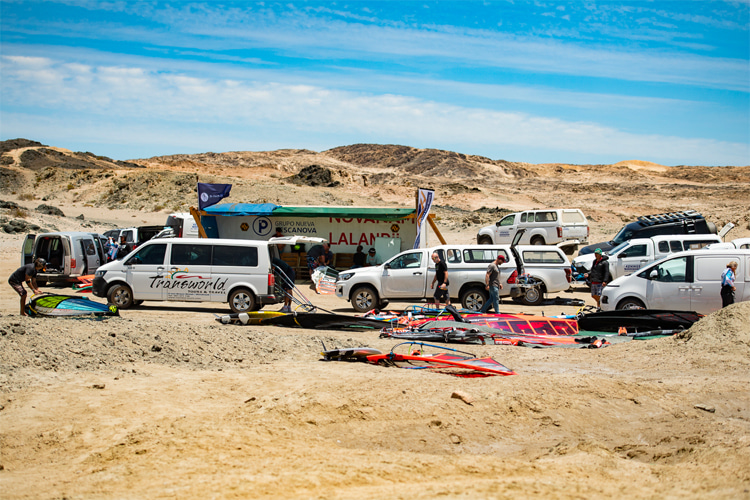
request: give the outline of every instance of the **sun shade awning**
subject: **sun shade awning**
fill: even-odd
[[[349,218],[358,218],[389,221],[401,220],[416,213],[416,209],[404,208],[381,208],[359,207],[321,207],[299,206],[280,206],[268,203],[260,204],[227,203],[214,205],[203,210],[207,215],[222,216],[247,216],[304,217],[326,217]]]

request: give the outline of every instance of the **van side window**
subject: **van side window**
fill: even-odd
[[[704,241],[695,241],[685,242],[685,249],[688,250],[694,250],[703,248],[708,245],[710,244],[717,243],[716,241],[708,241],[702,240]]]
[[[626,250],[627,257],[645,257],[647,254],[647,245],[634,245]]]
[[[503,250],[493,250],[471,249],[467,249],[463,251],[463,258],[466,263],[489,263],[494,261],[499,253],[501,253],[505,256],[507,262],[507,253]]]
[[[166,244],[156,244],[143,247],[136,252],[125,264],[132,264],[136,263],[144,265],[160,265],[164,263],[164,259],[166,252]]]
[[[248,267],[258,267],[258,248],[254,246],[250,246],[246,247],[242,246],[214,245],[212,265],[217,266]]]
[[[536,222],[553,222],[557,220],[557,216],[556,212],[547,211],[545,212],[537,212],[536,215]]]
[[[520,221],[521,223],[525,223],[527,220],[527,213],[523,212],[520,217]]]
[[[461,261],[460,251],[458,250],[450,249],[446,251],[447,257],[447,263],[460,263]]]
[[[665,282],[686,282],[687,272],[687,257],[682,257],[669,260],[651,268],[645,270],[637,276],[647,279],[654,269],[657,273],[657,277],[654,281]]]
[[[670,244],[671,252],[678,252],[683,250],[682,244],[680,241],[676,240],[672,240],[668,243]]]
[[[201,244],[173,244],[170,261],[171,265],[193,266],[198,265],[211,265],[211,254],[212,246]]]
[[[538,263],[543,264],[560,263],[564,263],[564,260],[562,256],[556,252],[552,251],[544,251],[531,250],[523,252],[523,259],[525,263]]]
[[[89,255],[96,255],[96,248],[95,248],[93,240],[83,240],[83,245],[85,249],[86,254]]]
[[[660,241],[658,245],[658,249],[659,253],[670,253],[670,247],[669,242],[665,241]],[[673,253],[676,250],[672,250]]]

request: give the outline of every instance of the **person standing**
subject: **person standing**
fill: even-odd
[[[309,271],[311,275],[316,268],[320,266],[326,266],[331,267],[333,260],[333,254],[330,250],[330,246],[328,242],[323,243],[312,247],[307,254],[306,258]]]
[[[272,262],[284,293],[283,300],[284,304],[280,312],[285,313],[291,313],[292,293],[296,276],[294,269],[281,259],[277,258],[273,258]],[[283,277],[278,275],[283,274]]]
[[[448,269],[446,264],[440,258],[439,254],[436,252],[432,254],[432,259],[435,264],[435,275],[431,283],[431,289],[435,287],[435,291],[433,297],[437,307],[439,310],[441,301],[445,302],[447,306],[450,305],[450,299],[448,289],[449,282],[448,277]],[[434,286],[437,282],[437,287]]]
[[[480,313],[484,313],[488,311],[491,305],[493,306],[496,313],[500,314],[499,305],[499,292],[503,287],[500,278],[499,266],[501,266],[506,260],[504,254],[498,254],[495,261],[489,264],[485,278],[486,287],[489,292],[489,298],[481,308]]]
[[[132,247],[128,243],[125,235],[121,235],[120,240],[117,251],[117,260],[121,260],[126,256],[132,251]]]
[[[722,308],[727,307],[735,302],[735,294],[736,288],[735,284],[736,272],[739,264],[735,261],[731,261],[726,267],[721,276],[721,290],[720,292],[722,300]]]
[[[591,285],[591,295],[596,302],[597,308],[600,308],[600,301],[602,292],[607,283],[611,281],[611,274],[609,269],[608,256],[604,255],[600,248],[596,248],[595,252],[595,259],[592,264],[590,272],[585,274],[584,277],[589,278]]]
[[[38,294],[42,293],[37,286],[36,277],[39,270],[45,271],[46,266],[46,261],[42,258],[37,258],[33,263],[27,264],[20,267],[12,273],[8,280],[9,285],[20,295],[20,315],[27,316],[25,309],[27,293],[23,285],[25,281],[34,294]]]

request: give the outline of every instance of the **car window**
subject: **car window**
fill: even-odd
[[[416,268],[420,267],[421,265],[422,252],[411,252],[397,257],[390,262],[390,267],[393,269]]]
[[[461,262],[461,258],[460,251],[455,249],[448,249],[446,253],[447,258],[446,259],[447,263],[459,263]]]
[[[676,240],[672,240],[668,243],[670,244],[670,248],[672,252],[679,252],[683,250],[682,244],[680,241]]]
[[[740,244],[740,249],[750,249],[750,244],[742,244],[741,246]]]
[[[661,264],[652,267],[639,274],[639,277],[648,278],[654,270],[658,274],[654,281],[665,282],[686,282],[687,270],[687,257],[681,257],[662,262]]]
[[[498,254],[502,254],[506,259],[506,263],[508,260],[508,253],[504,250],[480,249],[467,249],[463,251],[463,260],[467,263],[489,263],[495,261]]]
[[[548,211],[542,212],[536,212],[536,222],[553,222],[557,220],[557,216],[556,212]]]
[[[160,265],[164,263],[164,259],[166,252],[166,244],[156,244],[142,247],[125,263],[127,264]]]
[[[171,253],[170,262],[171,265],[187,266],[204,265],[211,265],[211,260],[212,246],[204,244],[173,244]]]
[[[658,245],[658,249],[659,253],[669,253],[670,251],[670,246],[669,242],[665,241],[660,241]]]
[[[687,250],[692,250],[704,248],[706,245],[717,243],[716,241],[712,240],[700,240],[698,241],[694,241],[684,242],[685,248]]]
[[[520,217],[520,221],[521,223],[525,223],[527,220],[527,213],[522,213]]]
[[[647,247],[644,243],[640,245],[634,245],[629,248],[624,252],[627,257],[643,257],[647,255]]]
[[[515,219],[515,215],[509,215],[505,217],[500,221],[499,226],[509,226],[514,224]]]
[[[217,266],[248,267],[258,267],[259,263],[258,256],[258,248],[254,246],[245,247],[241,246],[215,245],[213,251],[213,256],[212,265]]]
[[[93,240],[84,239],[86,240],[83,240],[83,245],[85,249],[87,255],[96,255],[96,248]]]
[[[563,258],[558,252],[547,250],[540,251],[536,250],[527,250],[522,253],[524,262],[529,264],[534,263],[550,264],[552,263],[556,264],[565,262]]]
[[[566,211],[562,213],[562,221],[566,223],[585,223],[585,218],[581,212],[576,211],[572,212]]]

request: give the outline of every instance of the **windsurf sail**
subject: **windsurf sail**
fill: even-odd
[[[64,317],[79,316],[119,316],[119,309],[113,304],[105,304],[93,301],[85,297],[50,294],[51,295],[41,295],[33,297],[27,306],[27,310],[31,316],[37,316]]]
[[[640,309],[605,311],[581,315],[578,322],[580,329],[589,331],[618,332],[621,328],[625,328],[629,331],[688,329],[703,316],[692,311],[655,310]]]
[[[403,368],[422,369],[464,377],[484,377],[498,375],[513,375],[517,373],[490,357],[479,358],[470,353],[456,350],[451,348],[418,342],[405,342],[395,345],[389,353],[367,356],[367,360],[372,363],[388,366],[395,366]],[[399,353],[395,350],[401,346],[405,346],[406,353]],[[425,348],[436,349],[442,352],[434,353],[427,353]]]

